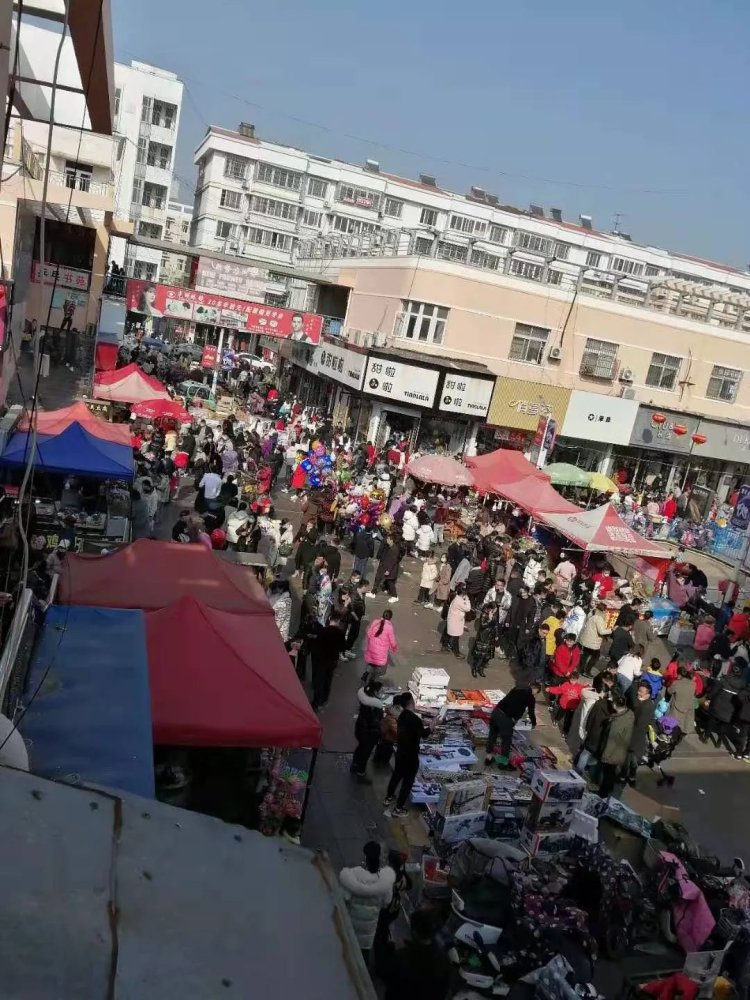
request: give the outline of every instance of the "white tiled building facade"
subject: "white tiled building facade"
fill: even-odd
[[[166,242],[173,243],[177,246],[189,246],[190,230],[192,215],[192,205],[185,204],[177,201],[170,201],[168,206],[164,231],[162,239]],[[185,285],[190,273],[190,258],[181,253],[163,253],[161,258],[160,279],[164,284]]]
[[[174,162],[183,92],[183,85],[174,73],[134,61],[129,65],[115,64],[115,116],[114,127],[119,140],[116,197],[117,215],[132,220],[136,235],[159,240],[165,238],[170,192],[173,180]],[[130,245],[126,249],[124,241],[113,241],[112,259],[125,268],[127,274],[136,277],[155,279],[160,277],[161,251]]]

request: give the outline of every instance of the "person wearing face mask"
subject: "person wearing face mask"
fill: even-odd
[[[450,596],[450,586],[452,575],[452,569],[445,553],[440,558],[435,596],[435,605],[438,610],[441,610]]]

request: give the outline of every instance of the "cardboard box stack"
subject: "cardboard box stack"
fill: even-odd
[[[521,846],[532,856],[562,852],[571,846],[575,836],[570,830],[576,809],[579,809],[586,789],[586,784],[583,778],[572,770],[547,770],[539,769],[534,772],[531,782],[532,798],[521,835]]]
[[[417,707],[424,708],[440,708],[446,704],[450,678],[447,672],[441,668],[428,668],[420,667],[415,669],[407,687],[414,697]]]

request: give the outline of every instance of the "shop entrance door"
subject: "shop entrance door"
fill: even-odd
[[[382,448],[388,440],[394,437],[398,439],[405,436],[410,454],[414,449],[420,424],[420,414],[404,414],[384,409],[380,420],[375,444],[378,449]]]

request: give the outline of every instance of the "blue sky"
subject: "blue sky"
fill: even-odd
[[[465,193],[472,183],[498,195],[502,202],[527,207],[530,202],[562,208],[566,220],[590,213],[597,228],[611,229],[614,213],[621,213],[621,228],[638,241],[746,267],[750,264],[750,211],[747,190],[750,132],[748,117],[750,6],[742,0],[632,0],[627,4],[585,0],[476,0],[468,5],[444,0],[393,0],[336,2],[229,0],[112,0],[115,55],[122,62],[137,58],[173,70],[187,83],[176,168],[182,180],[181,198],[192,202],[194,150],[209,123],[234,128],[242,120],[254,122],[260,136],[355,162],[378,158],[382,169],[412,177],[432,172],[443,187]]]

